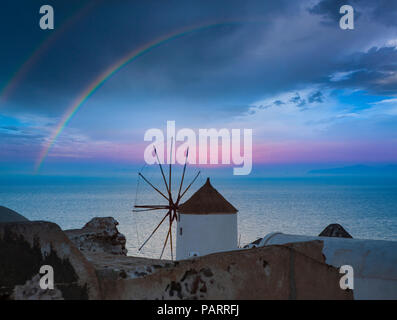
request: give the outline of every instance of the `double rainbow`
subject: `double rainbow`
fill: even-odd
[[[184,28],[156,39],[134,50],[111,66],[97,77],[79,96],[66,111],[42,150],[35,166],[35,171],[38,172],[40,168],[57,138],[72,118],[86,101],[111,77],[118,71],[126,65],[152,50],[168,42],[192,33],[219,26],[231,25],[235,25],[237,22],[224,22],[222,23],[216,23],[204,24],[197,26]]]

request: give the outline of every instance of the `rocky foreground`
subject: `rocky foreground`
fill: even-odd
[[[341,290],[339,284],[340,275],[336,268],[326,264],[322,253],[323,241],[314,241],[239,250],[214,254],[182,261],[171,261],[141,258],[126,255],[125,237],[117,231],[117,220],[110,218],[94,218],[81,229],[64,231],[54,223],[25,221],[0,223],[0,299],[160,299],[353,299],[353,293],[348,290]],[[40,277],[39,270],[42,265],[51,265],[54,270],[55,288],[43,290],[39,286]]]

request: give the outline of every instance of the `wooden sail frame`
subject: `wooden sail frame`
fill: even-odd
[[[168,201],[168,205],[149,204],[141,205],[134,205],[134,212],[154,211],[161,210],[167,210],[167,212],[162,219],[143,243],[138,250],[139,251],[146,245],[162,224],[168,217],[169,225],[167,234],[163,246],[160,257],[161,260],[166,247],[169,239],[170,246],[171,258],[173,261],[173,251],[172,228],[172,224],[178,217],[177,213],[180,202],[182,198],[194,183],[197,179],[201,172],[199,171],[187,187],[182,192],[186,169],[189,149],[186,150],[186,156],[181,179],[176,199],[176,201],[173,200],[171,187],[172,179],[172,162],[170,158],[168,184],[162,165],[158,156],[156,148],[154,146],[154,151],[166,189],[168,196],[162,192],[155,186],[140,172],[138,174],[140,178],[141,178],[151,187],[165,199]],[[173,141],[171,141],[171,148],[170,157],[172,156],[172,151]]]

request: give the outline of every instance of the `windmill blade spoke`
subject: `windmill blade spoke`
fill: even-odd
[[[137,212],[135,213],[140,212],[154,211],[157,210],[164,210],[164,208],[151,208],[147,209],[133,210],[131,211],[133,212]]]
[[[175,208],[173,211],[173,215],[171,212],[172,218],[171,223],[174,222],[172,221],[176,219],[177,221],[177,212]]]
[[[160,161],[158,156],[156,148],[154,146],[154,151],[159,165],[160,169],[163,179],[164,182],[167,190],[167,193],[170,194],[169,188],[167,183],[163,169]]]
[[[184,166],[182,176],[180,185],[177,198],[176,205],[180,204],[179,203],[179,201],[181,197],[181,192],[184,180],[185,173],[186,169],[187,161],[189,150],[189,148],[187,148],[186,157]]]
[[[144,180],[146,182],[155,190],[161,195],[168,201],[170,200],[157,188],[140,173],[139,172],[139,176],[141,176]]]
[[[180,197],[179,201],[189,189],[194,182],[195,182],[199,175],[200,175],[201,171],[199,171],[193,180],[188,186],[185,190]]]
[[[172,223],[174,219],[174,215],[172,213],[170,216],[170,225],[169,227],[170,241],[171,256],[171,260],[173,260],[173,252],[172,237]]]
[[[169,209],[169,206],[167,205],[134,205],[134,208],[158,208]]]
[[[170,213],[170,211],[167,212],[167,213],[160,222],[151,234],[144,242],[138,250],[139,252],[144,246],[151,238],[158,229],[162,223],[163,223],[166,218]]]
[[[164,243],[160,257],[160,259],[162,258],[166,245],[167,244],[170,232],[169,230],[167,233],[166,239]]]

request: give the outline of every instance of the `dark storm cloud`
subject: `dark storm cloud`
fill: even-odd
[[[338,1],[321,1],[307,12],[310,2],[290,1],[240,1],[234,0],[206,1],[99,1],[87,15],[70,26],[43,54],[23,80],[8,101],[9,108],[56,114],[70,106],[80,93],[106,69],[131,51],[157,38],[188,26],[211,22],[224,24],[184,36],[159,46],[124,68],[114,76],[91,98],[113,106],[125,101],[137,107],[149,101],[160,108],[172,109],[173,101],[193,109],[199,107],[212,112],[222,109],[220,113],[233,115],[247,110],[247,105],[265,96],[289,90],[295,90],[295,86],[322,83],[339,88],[342,83],[365,87],[377,91],[391,90],[394,84],[378,82],[374,85],[371,79],[358,72],[345,82],[327,83],[332,73],[361,67],[372,70],[371,76],[379,80],[386,75],[385,70],[392,71],[392,62],[382,68],[365,53],[354,55],[345,53],[361,51],[367,40],[379,39],[380,30],[373,27],[383,23],[382,16],[389,20],[386,4],[360,6],[360,11],[372,15],[379,10],[380,17],[371,20],[372,25],[362,26],[353,33],[341,33],[337,26],[313,26],[311,20],[318,15],[339,17]],[[15,30],[12,37],[7,33],[7,47],[0,54],[1,82],[5,83],[18,66],[44,38],[44,31],[30,27],[33,22],[37,25],[37,2],[26,1],[26,10],[31,13],[17,24],[12,24],[13,15],[8,14],[24,2],[7,0],[1,12],[3,26],[11,24]],[[54,5],[56,15],[64,21],[75,12],[82,2],[70,1],[75,6],[69,9],[63,1],[48,1]],[[320,102],[322,96],[312,96],[313,101]],[[394,55],[388,51],[384,56]]]
[[[316,4],[312,7],[309,8],[308,11],[313,14],[322,16],[326,22],[330,23],[331,22],[338,22],[341,16],[339,12],[341,6],[346,5],[353,5],[352,0],[322,0]],[[355,13],[357,14],[357,10]]]
[[[351,5],[354,9],[355,19],[360,19],[362,14],[372,19],[377,20],[381,23],[387,25],[397,25],[397,1],[389,0],[376,0],[378,1],[370,0],[322,0],[307,10],[313,14],[323,16],[325,24],[326,23],[338,22],[341,16],[339,13],[339,8],[344,5]]]
[[[354,55],[350,56],[343,67],[341,67],[343,71],[352,71],[352,74],[345,79],[338,81],[333,85],[340,88],[349,87],[364,89],[374,93],[383,94],[397,94],[397,49],[394,47],[384,47],[380,48],[374,47],[366,52],[355,53]]]
[[[230,49],[230,45],[220,43],[218,48],[205,48],[209,46],[216,46],[217,38],[233,34],[239,29],[237,24],[259,20],[266,21],[267,17],[287,12],[296,5],[283,1],[249,1],[245,2],[236,0],[216,1],[98,1],[89,12],[72,23],[67,23],[88,1],[71,1],[66,6],[64,1],[46,1],[54,7],[56,18],[56,27],[54,31],[42,31],[38,27],[40,1],[10,1],[2,2],[1,19],[3,26],[12,26],[7,33],[9,40],[4,51],[0,57],[3,70],[1,84],[5,85],[12,75],[32,54],[37,47],[50,36],[51,32],[58,33],[51,45],[44,51],[28,73],[18,85],[17,91],[13,94],[11,102],[24,108],[43,108],[49,111],[60,108],[72,102],[72,98],[110,66],[133,50],[161,36],[191,26],[209,23],[235,23],[236,25],[224,30],[220,27],[198,35],[197,40],[193,39],[186,48],[183,43],[178,49],[180,41],[172,43],[174,50],[159,54],[162,64],[167,62],[168,66],[161,66],[155,76],[160,79],[166,76],[177,82],[187,80],[188,84],[200,76],[200,70],[211,64],[215,65],[224,60],[229,61],[234,52],[224,56],[225,50]],[[191,69],[185,65],[174,66],[173,61],[174,52],[185,50],[186,62]],[[151,61],[140,59],[142,73],[150,75]],[[202,59],[208,49],[210,52],[203,63]],[[189,63],[201,60],[201,65]],[[19,6],[24,6],[24,11],[20,13]],[[198,73],[189,79],[188,74]],[[58,102],[50,105],[48,100]],[[218,49],[217,55],[212,53]]]
[[[371,2],[376,4],[376,5],[372,12],[374,20],[375,19],[379,19],[381,23],[382,23],[389,26],[396,26],[397,24],[397,1],[384,0],[381,0],[377,1],[373,1]]]

